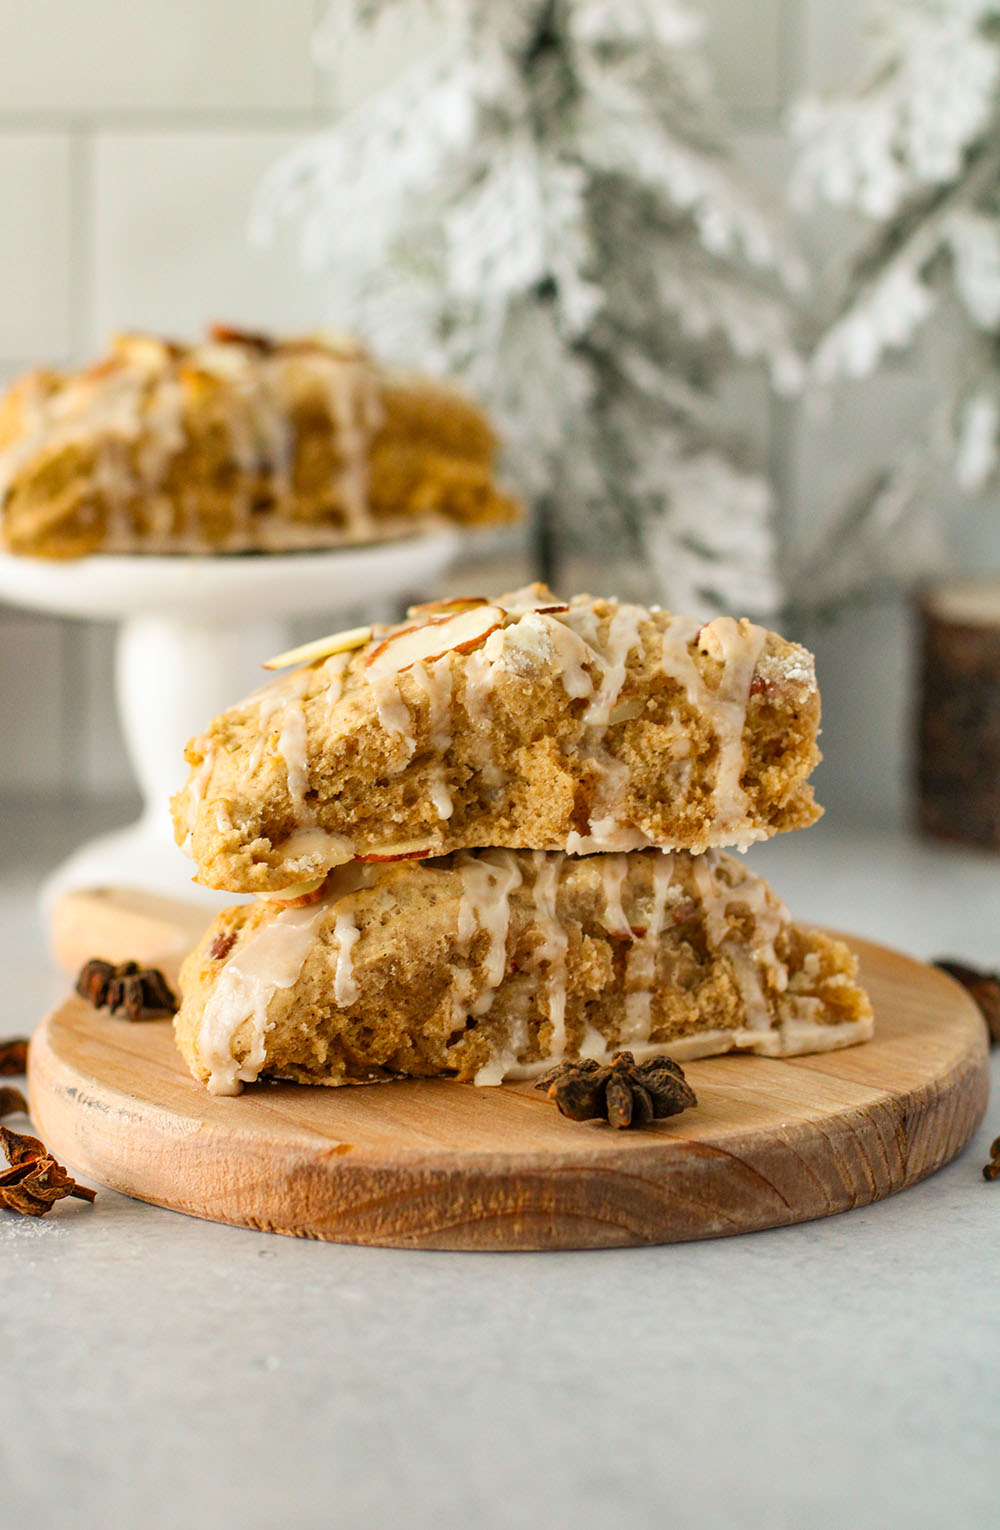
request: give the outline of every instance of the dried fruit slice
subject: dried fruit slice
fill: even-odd
[[[365,660],[368,676],[372,680],[406,669],[419,662],[433,661],[452,651],[463,653],[475,648],[503,623],[507,614],[501,607],[485,604],[451,616],[440,617],[423,624],[403,628],[392,634],[371,651]]]
[[[314,640],[284,652],[263,662],[263,668],[270,670],[277,670],[295,665],[312,663],[323,658],[362,647],[371,639],[373,632],[372,626],[361,626]]]

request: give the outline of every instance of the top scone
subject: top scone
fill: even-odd
[[[518,513],[517,503],[497,486],[492,470],[497,441],[485,415],[457,391],[426,379],[390,373],[373,362],[355,342],[319,336],[282,341],[216,326],[205,344],[186,346],[144,335],[121,335],[105,360],[83,371],[65,374],[40,370],[21,379],[0,402],[0,541],[9,552],[62,559],[97,552],[227,552],[309,549],[380,539],[450,522],[470,524],[510,520]]]
[[[807,778],[820,757],[816,742],[821,707],[809,652],[743,619],[700,620],[582,595],[565,604],[538,585],[509,595],[411,608],[412,621],[397,627],[366,628],[309,646],[306,664],[214,719],[206,734],[188,744],[189,782],[173,801],[176,837],[196,862],[201,883],[230,891],[306,895],[334,866],[354,859],[385,860],[437,856],[464,848],[501,847],[586,853],[655,847],[700,852],[712,847],[739,846],[812,823],[819,814]]]

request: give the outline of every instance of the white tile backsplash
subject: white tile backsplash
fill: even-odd
[[[0,133],[0,358],[59,358],[69,351],[71,330],[71,146],[68,136],[58,133]]]
[[[313,76],[309,45],[315,9],[313,0],[164,0],[23,0],[0,0],[0,112],[33,111],[66,113],[177,109],[210,111],[308,108],[313,103]]]
[[[300,272],[289,231],[268,249],[250,248],[246,237],[251,197],[264,172],[299,139],[291,132],[239,132],[221,130],[177,133],[130,132],[98,134],[93,145],[92,307],[88,325],[88,347],[99,350],[113,329],[139,326],[184,338],[198,334],[206,320],[217,319],[282,330],[314,327],[322,316],[322,288]]]
[[[41,617],[3,612],[0,627],[0,779],[4,789],[30,792],[63,789],[67,783],[66,710],[64,700],[66,646],[64,642],[64,624]]]
[[[322,0],[0,0],[0,380],[38,361],[78,360],[100,352],[111,329],[132,325],[192,336],[210,317],[286,329],[312,325],[323,315],[323,288],[300,273],[290,231],[273,250],[251,250],[245,236],[251,197],[261,175],[322,110],[346,111],[435,45],[441,24],[432,5],[420,0],[352,41],[329,82],[316,72],[308,40]],[[113,702],[113,630],[34,616],[0,607],[0,789],[54,789],[120,796],[130,777]],[[781,116],[795,91],[844,82],[856,65],[860,16],[871,0],[699,0],[708,26],[708,55],[746,161],[782,195],[790,159]],[[836,812],[858,804],[882,814],[900,812],[906,735],[908,628],[898,603],[812,627],[802,635],[817,644],[825,696],[827,753],[820,790]],[[903,436],[919,414],[923,386],[912,365],[830,406],[824,419],[787,405],[772,410],[757,382],[736,373],[726,391],[734,420],[769,452],[800,521],[821,515],[846,480],[873,459],[883,431]],[[824,213],[804,224],[809,254],[821,258],[843,225]],[[969,522],[968,542],[997,548],[997,519],[984,510]]]

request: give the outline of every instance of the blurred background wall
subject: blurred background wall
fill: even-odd
[[[263,172],[293,143],[380,83],[427,41],[427,23],[416,4],[406,29],[378,29],[344,59],[332,85],[311,66],[310,36],[321,8],[318,0],[7,0],[0,2],[0,381],[40,362],[70,364],[100,353],[110,330],[134,326],[190,337],[211,317],[282,329],[315,324],[321,295],[299,269],[290,236],[269,250],[250,249],[245,236],[250,197]],[[111,697],[111,632],[105,628],[26,615],[0,606],[0,791],[119,794],[130,786]],[[903,813],[911,634],[904,600],[886,598],[797,632],[818,649],[827,723],[820,797],[838,814],[887,818]],[[860,0],[701,0],[711,28],[708,49],[741,155],[781,195],[791,158],[781,118],[798,92],[846,83],[858,68]],[[916,419],[942,334],[934,332],[918,353],[863,386],[832,394],[821,416],[808,419],[799,406],[770,403],[762,386],[735,376],[731,390],[734,415],[764,436],[786,514],[803,523],[855,467]],[[821,214],[801,231],[809,254],[822,263],[832,246],[832,214]],[[963,533],[973,551],[982,525],[974,517]]]

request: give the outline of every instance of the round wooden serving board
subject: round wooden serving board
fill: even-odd
[[[876,1012],[876,1039],[849,1049],[783,1060],[731,1055],[689,1063],[685,1070],[698,1095],[697,1108],[643,1130],[616,1132],[603,1123],[572,1123],[528,1083],[491,1090],[437,1079],[326,1090],[280,1083],[250,1086],[239,1098],[212,1097],[186,1073],[166,1021],[128,1025],[72,997],[43,1022],[30,1047],[30,1102],[36,1129],[59,1159],[117,1190],[155,1204],[220,1222],[342,1242],[445,1249],[496,1250],[603,1247],[689,1240],[795,1223],[867,1204],[925,1178],[963,1149],[984,1114],[988,1085],[986,1031],[968,995],[943,974],[884,948],[853,940]]]

